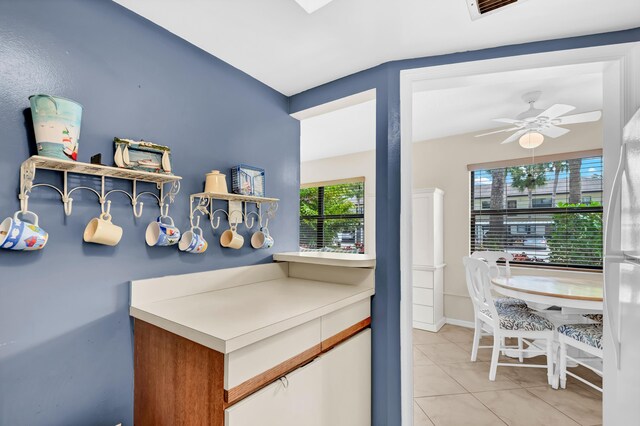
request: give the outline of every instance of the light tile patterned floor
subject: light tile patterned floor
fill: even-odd
[[[547,385],[546,371],[542,369],[499,367],[495,383],[488,380],[491,349],[480,349],[477,363],[470,363],[470,355],[473,332],[469,329],[446,324],[437,334],[414,329],[414,426],[454,426],[475,425],[553,426],[574,425],[593,426],[602,424],[602,401],[600,393],[569,377],[566,390],[553,390]],[[600,379],[585,368],[578,368],[579,373],[598,383]],[[543,356],[524,361],[537,364],[546,362]],[[501,357],[501,362],[518,362],[510,358]],[[489,337],[482,340],[482,345],[491,345]]]

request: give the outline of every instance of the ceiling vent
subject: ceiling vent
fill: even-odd
[[[467,0],[467,5],[469,9],[472,20],[475,20],[481,17],[483,17],[491,13],[499,10],[507,6],[511,5],[525,1],[526,0]]]

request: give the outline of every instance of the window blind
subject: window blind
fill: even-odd
[[[322,251],[356,253],[364,253],[364,182],[359,178],[358,181],[318,186],[306,185],[300,191],[300,234],[299,245],[301,251]]]
[[[602,226],[603,196],[603,171],[602,156],[578,157],[569,156],[565,159],[555,158],[549,161],[487,169],[477,168],[471,172],[471,232],[470,251],[485,250],[497,250],[513,253],[516,263],[573,268],[601,269],[603,253]]]

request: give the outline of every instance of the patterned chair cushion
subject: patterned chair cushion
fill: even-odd
[[[497,309],[506,308],[508,307],[527,308],[527,305],[525,301],[519,299],[508,297],[504,297],[502,298],[498,298],[494,299],[494,303]]]
[[[603,349],[602,344],[603,328],[603,324],[566,324],[558,327],[558,332],[580,342],[599,349]]]
[[[533,331],[538,331],[553,330],[554,326],[550,321],[528,309],[524,309],[513,307],[506,308],[497,308],[497,310],[500,322],[500,328],[508,330]],[[490,317],[492,316],[489,310],[483,309],[482,313]]]
[[[582,316],[596,322],[601,323],[603,322],[603,314],[585,314]]]

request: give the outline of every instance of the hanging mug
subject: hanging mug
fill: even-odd
[[[244,242],[244,237],[237,233],[237,224],[232,224],[230,228],[222,233],[220,240],[220,244],[224,247],[228,248],[239,249],[243,246]]]
[[[274,239],[269,234],[268,228],[262,227],[261,229],[253,234],[251,238],[251,244],[253,248],[258,249],[267,249],[272,247],[274,243]]]
[[[159,216],[156,220],[148,225],[145,236],[146,243],[150,246],[168,246],[173,245],[179,242],[181,233],[179,229],[175,227],[173,219],[168,216]]]
[[[121,239],[124,230],[111,222],[111,215],[107,212],[103,212],[98,218],[94,218],[87,224],[83,236],[84,242],[113,246],[117,245]]]
[[[4,220],[0,225],[0,248],[21,251],[32,251],[42,249],[48,241],[48,233],[38,226],[38,217],[35,213],[28,211],[19,211],[14,214],[13,218],[9,217]],[[32,221],[20,220],[18,217],[19,215],[31,217]]]
[[[202,233],[202,229],[196,226],[191,228],[191,229],[183,234],[181,238],[178,246],[180,250],[188,253],[197,254],[203,253],[207,250],[208,244],[203,237]]]

